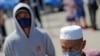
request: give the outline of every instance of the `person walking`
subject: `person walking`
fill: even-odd
[[[98,7],[96,0],[88,0],[88,7],[90,16],[91,24],[93,30],[98,30],[96,23],[96,14]]]
[[[85,15],[84,6],[83,0],[75,0],[76,6],[76,14],[75,18],[77,22],[77,25],[80,25],[83,29],[87,29],[89,26],[87,24],[85,16],[86,17]],[[81,21],[80,21],[82,17],[84,24],[84,26],[82,26]]]
[[[13,13],[14,14],[13,17],[15,21],[15,25],[16,27],[14,32],[6,38],[4,45],[3,52],[4,50],[4,55],[7,56],[55,56],[55,50],[52,42],[50,38],[46,32],[41,29],[34,26],[35,25],[34,22],[34,17],[31,9],[27,4],[23,3],[19,3],[19,4],[15,6]]]

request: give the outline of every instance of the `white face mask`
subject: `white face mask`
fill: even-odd
[[[81,52],[63,52],[63,56],[81,56]]]

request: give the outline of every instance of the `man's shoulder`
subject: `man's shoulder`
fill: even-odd
[[[84,49],[83,52],[84,52],[86,56],[100,56],[100,51],[99,51],[95,49]]]
[[[36,28],[35,33],[36,33],[41,36],[43,36],[42,39],[44,37],[46,39],[50,39],[50,37],[47,32],[42,29],[38,28]]]
[[[38,28],[36,26],[35,30],[36,28],[36,32],[38,32],[42,34],[45,34],[47,32],[43,30],[44,29]]]
[[[6,37],[5,42],[13,42],[16,36],[16,32],[15,31],[13,32],[8,36]]]

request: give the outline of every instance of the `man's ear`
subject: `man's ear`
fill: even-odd
[[[83,40],[82,47],[82,49],[84,49],[86,45],[86,40]]]

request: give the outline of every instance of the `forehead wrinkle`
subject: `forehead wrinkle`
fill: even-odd
[[[75,41],[77,42],[70,40],[72,41],[63,41],[62,39],[62,44],[68,47],[72,47],[81,43],[83,41]]]

